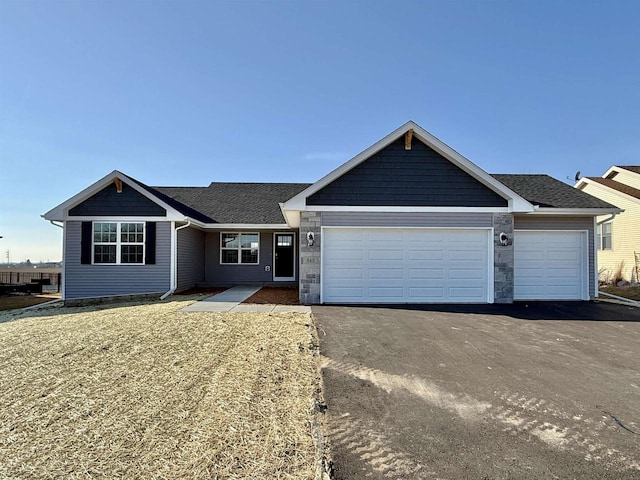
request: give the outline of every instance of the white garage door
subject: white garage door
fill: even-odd
[[[587,249],[586,232],[538,231],[516,231],[514,242],[514,300],[545,300],[550,299],[565,300],[588,300],[587,265],[586,253]]]
[[[461,230],[378,228],[324,228],[323,233],[322,301],[337,303],[435,303],[465,302],[485,303],[493,300],[489,270],[489,231],[485,229]]]

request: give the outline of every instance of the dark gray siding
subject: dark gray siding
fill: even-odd
[[[514,230],[586,230],[588,239],[589,275],[589,294],[592,298],[595,297],[595,279],[596,277],[594,255],[594,238],[593,217],[578,217],[548,216],[533,215],[529,216],[514,216]]]
[[[317,192],[306,199],[308,205],[415,206],[458,206],[481,207],[507,207],[507,201],[459,168],[422,142],[414,138],[411,150],[404,150],[404,136],[397,140]]]
[[[167,211],[128,185],[123,182],[123,188],[121,193],[117,193],[115,184],[111,184],[104,188],[88,199],[73,208],[69,212],[69,216],[165,216]]]
[[[160,292],[164,293],[170,289],[170,235],[171,227],[170,222],[158,222],[156,236],[156,265],[84,265],[80,264],[81,244],[81,222],[69,220],[66,224],[65,233],[66,237],[64,257],[65,263],[65,299]]]
[[[177,289],[182,290],[189,289],[204,281],[205,261],[204,263],[205,240],[205,233],[199,230],[190,227],[177,231]]]
[[[322,226],[360,226],[383,227],[492,227],[492,213],[462,213],[398,212],[380,212],[376,213],[364,212],[321,212]]]
[[[260,237],[259,265],[224,265],[220,264],[220,232],[207,232],[205,240],[205,283],[213,285],[226,285],[248,283],[260,284],[273,282],[273,239],[274,231],[259,231]],[[298,252],[296,252],[296,280],[298,272]],[[265,271],[266,266],[270,266],[270,271]],[[232,232],[235,230],[224,230],[224,232]],[[241,231],[245,234],[250,231]]]

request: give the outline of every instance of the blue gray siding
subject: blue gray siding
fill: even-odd
[[[65,225],[65,250],[64,254],[65,276],[65,299],[161,292],[169,291],[170,285],[170,245],[171,227],[170,222],[158,222],[156,235],[156,265],[84,265],[80,264],[81,244],[81,221],[68,221]]]
[[[385,227],[492,227],[492,213],[462,213],[396,212],[321,212],[321,226],[360,226]]]
[[[166,211],[154,202],[131,187],[123,182],[123,188],[121,193],[117,193],[115,184],[112,183],[95,194],[69,211],[69,216],[166,216]]]
[[[594,247],[594,238],[593,217],[578,217],[550,216],[533,215],[529,216],[514,216],[514,230],[586,230],[588,239],[589,273],[589,294],[592,298],[595,297],[595,280],[597,273],[595,270]]]
[[[205,269],[204,253],[205,251],[205,232],[190,227],[177,231],[177,290],[183,290],[191,288],[204,281],[205,277],[204,273]]]
[[[213,285],[253,284],[273,283],[273,239],[274,231],[259,231],[260,237],[259,265],[224,265],[220,263],[220,232],[207,232],[205,236],[205,283]],[[298,255],[296,251],[296,280],[297,276]],[[270,271],[265,271],[266,266],[270,266]],[[235,230],[223,230],[228,233]],[[243,233],[249,232],[244,229]]]
[[[506,200],[474,178],[469,175],[431,148],[414,137],[411,150],[405,150],[403,136],[308,198],[307,205],[413,206],[458,206],[481,207],[504,207],[508,205]]]

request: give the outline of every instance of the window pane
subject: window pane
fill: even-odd
[[[244,248],[258,248],[259,239],[259,235],[257,234],[242,234],[242,242],[241,247]]]
[[[143,223],[123,223],[121,226],[121,241],[127,243],[143,243]]]
[[[116,232],[115,234],[116,224],[114,223],[94,223],[94,242],[105,243],[116,243]]]
[[[116,245],[96,245],[94,248],[94,263],[116,263]]]
[[[293,240],[292,236],[287,235],[283,235],[281,236],[277,236],[277,246],[284,246],[282,247],[291,246],[292,244],[292,240]]]
[[[238,251],[236,250],[222,250],[222,263],[238,263]]]
[[[238,248],[239,244],[239,240],[238,239],[239,235],[236,233],[223,233],[221,237],[222,242],[221,245],[222,248]]]
[[[143,263],[143,245],[124,245],[121,249],[121,263],[125,264],[126,263],[130,264],[135,263],[139,264]]]
[[[254,264],[258,262],[258,250],[256,249],[244,250],[244,249],[240,252],[242,252],[241,263],[252,263]]]

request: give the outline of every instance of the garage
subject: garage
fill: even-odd
[[[347,228],[325,227],[322,234],[322,302],[329,303],[485,303],[493,301],[492,254],[489,229],[383,228]]]
[[[582,231],[516,231],[514,243],[514,300],[589,300],[588,290],[587,241],[587,233]]]

